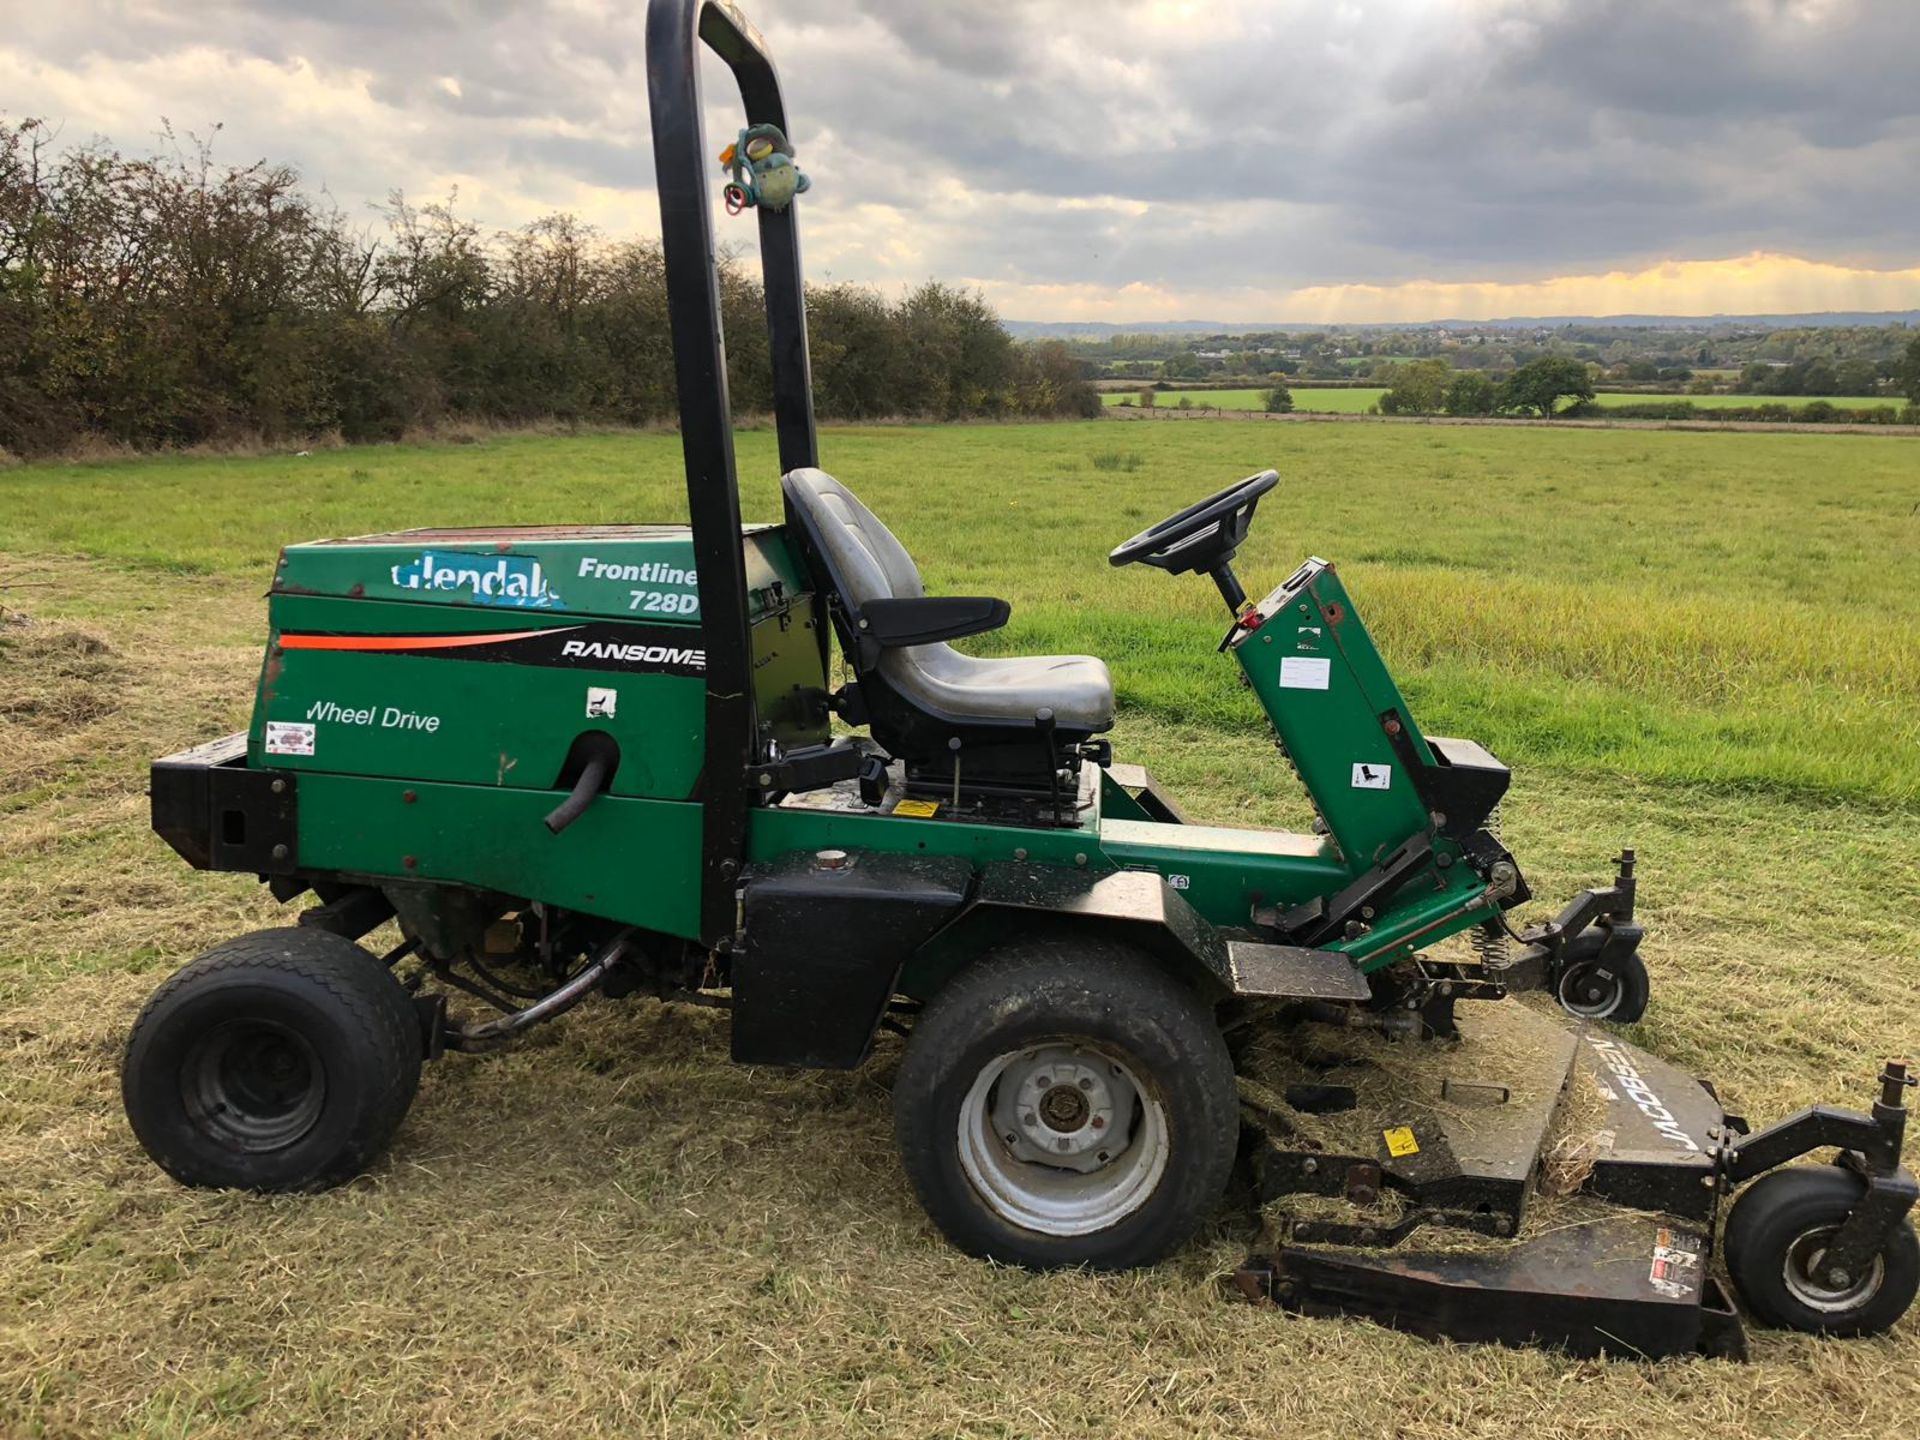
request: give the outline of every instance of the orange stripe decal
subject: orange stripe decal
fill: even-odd
[[[464,635],[359,636],[308,634],[282,634],[279,643],[281,648],[291,650],[345,651],[385,651],[459,648],[508,642],[540,636],[556,635],[580,628],[575,625],[531,630]]]

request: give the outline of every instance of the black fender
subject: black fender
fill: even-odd
[[[1236,988],[1228,944],[1221,934],[1156,872],[1041,865],[1024,862],[997,862],[982,867],[971,903],[953,922],[910,960],[899,979],[902,992],[918,999],[928,999],[968,962],[1012,937],[1041,931],[1096,934],[1129,944],[1157,958],[1175,974],[1222,999]]]

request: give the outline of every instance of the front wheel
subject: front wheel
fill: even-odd
[[[1775,1171],[1759,1179],[1738,1197],[1727,1222],[1723,1248],[1728,1270],[1738,1292],[1755,1315],[1770,1326],[1845,1337],[1885,1331],[1907,1311],[1920,1288],[1920,1249],[1911,1220],[1901,1219],[1880,1251],[1855,1274],[1820,1273],[1828,1244],[1865,1193],[1862,1178],[1836,1166],[1808,1166]]]
[[[977,962],[936,995],[916,1026],[894,1087],[896,1133],[904,1165],[926,1210],[951,1241],[971,1254],[1035,1269],[1079,1265],[1115,1270],[1153,1263],[1186,1240],[1218,1203],[1232,1166],[1239,1133],[1232,1063],[1208,1003],[1134,950],[1097,941],[1048,940],[1020,945]]]
[[[1637,950],[1628,951],[1623,958],[1603,957],[1604,935],[1589,931],[1572,940],[1557,976],[1554,992],[1562,1008],[1577,1018],[1625,1024],[1642,1019],[1650,999],[1650,979]]]

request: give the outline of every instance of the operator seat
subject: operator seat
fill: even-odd
[[[916,565],[899,541],[848,488],[818,468],[799,468],[783,476],[782,488],[815,567],[823,572],[833,600],[831,607],[875,739],[914,769],[948,770],[957,760],[978,779],[1012,780],[1026,773],[1041,787],[1068,747],[1112,727],[1115,693],[1107,665],[1093,656],[979,658],[959,653],[945,641],[998,628],[1011,612],[1006,601],[970,597],[928,597]]]

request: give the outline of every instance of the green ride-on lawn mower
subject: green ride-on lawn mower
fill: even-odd
[[[257,874],[282,903],[313,896],[294,924],[219,944],[159,988],[128,1041],[123,1092],[134,1132],[158,1164],[185,1183],[283,1192],[334,1185],[371,1164],[397,1132],[428,1058],[489,1047],[599,991],[727,1004],[736,1061],[770,1066],[859,1066],[882,1025],[909,1033],[892,1093],[902,1162],[934,1222],[965,1251],[1022,1266],[1138,1267],[1168,1255],[1217,1209],[1236,1172],[1268,1213],[1274,1245],[1236,1272],[1246,1294],[1312,1313],[1357,1313],[1422,1333],[1637,1355],[1742,1351],[1742,1326],[1712,1270],[1718,1255],[1750,1313],[1765,1323],[1841,1335],[1886,1329],[1916,1294],[1915,1181],[1900,1168],[1907,1072],[1889,1061],[1869,1114],[1819,1107],[1752,1133],[1707,1087],[1613,1033],[1648,1003],[1631,852],[1545,924],[1511,925],[1530,891],[1494,820],[1510,772],[1479,744],[1422,733],[1333,566],[1313,558],[1254,604],[1231,566],[1275,472],[1245,478],[1123,543],[1109,559],[1211,578],[1230,612],[1221,646],[1258,698],[1319,818],[1310,835],[1192,825],[1147,771],[1112,758],[1113,685],[1094,657],[974,658],[948,644],[1006,623],[1004,600],[926,595],[910,555],[849,490],[818,468],[796,217],[797,173],[775,70],[753,28],[720,0],[651,0],[647,21],[650,97],[691,524],[415,531],[287,547],[273,580],[265,658],[250,729],[153,764],[153,826],[193,866]],[[785,505],[780,524],[740,523],[695,57],[702,41],[732,68],[747,111],[728,207],[757,210]],[[450,1013],[449,991],[499,1012],[488,1020]],[[392,921],[401,938],[379,956],[358,943]],[[1780,1168],[1818,1150],[1833,1164]]]

